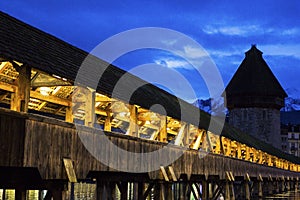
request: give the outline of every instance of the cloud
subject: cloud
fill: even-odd
[[[236,26],[217,26],[207,25],[201,30],[207,34],[211,35],[214,34],[220,34],[232,36],[245,36],[255,34],[257,34],[257,32],[261,32],[262,31],[260,26],[256,25],[252,25]]]
[[[184,48],[183,52],[178,53],[181,55],[184,55],[189,58],[194,59],[196,59],[206,57],[208,56],[207,52],[203,49],[198,48],[196,47],[188,46],[184,46]]]
[[[300,32],[299,28],[289,28],[291,29],[286,29],[281,32],[281,35],[285,36],[298,35]]]
[[[195,68],[196,67],[201,67],[204,62],[210,59],[209,55],[203,48],[195,46],[188,45],[184,45],[181,49],[177,49],[172,53],[165,55],[167,54],[162,54],[154,59],[154,63],[170,68],[186,69],[190,70]],[[175,44],[177,42],[172,42],[175,46],[178,44]]]
[[[300,44],[271,44],[269,45],[260,45],[259,47],[264,53],[264,55],[277,56],[291,56],[300,59]]]
[[[170,68],[176,68],[191,69],[192,67],[188,62],[183,60],[169,57],[162,57],[158,59],[157,59],[154,61],[156,64],[164,66]]]

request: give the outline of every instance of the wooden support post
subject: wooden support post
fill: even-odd
[[[107,115],[105,119],[104,127],[104,131],[111,132],[111,123],[112,119],[111,114],[110,105],[107,111],[106,109],[106,115]]]
[[[250,147],[246,146],[245,147],[246,150],[245,155],[245,160],[250,161]]]
[[[190,124],[186,124],[186,127],[184,131],[183,146],[185,147],[189,147],[190,141]]]
[[[184,182],[180,182],[180,195],[179,199],[181,200],[185,200],[186,194],[186,183]]]
[[[213,147],[214,145],[212,143],[211,139],[211,135],[212,133],[208,131],[206,132],[207,138],[206,136],[207,140],[207,141],[210,152],[213,152],[214,151]]]
[[[26,200],[26,190],[22,189],[16,189],[15,192],[15,200]]]
[[[241,145],[240,143],[237,143],[237,157],[238,159],[242,159]]]
[[[234,187],[234,181],[231,181],[229,186],[230,188],[230,196],[231,200],[235,200],[235,196]]]
[[[160,193],[159,196],[159,200],[166,200],[165,193],[166,195],[165,184],[164,186],[163,182],[161,182],[159,188]]]
[[[86,90],[86,94],[85,111],[85,126],[88,126],[93,127],[95,122],[95,91],[91,91],[88,89],[84,89]]]
[[[209,191],[208,185],[208,181],[206,180],[202,180],[202,200],[208,200],[208,191],[209,193],[208,189]]]
[[[285,180],[283,177],[280,185],[280,192],[285,192]]]
[[[165,199],[168,200],[174,200],[174,198],[172,188],[172,183],[166,183],[164,184],[165,192]]]
[[[261,164],[263,163],[263,153],[260,149],[259,152],[259,156],[258,163]]]
[[[225,188],[225,198],[226,200],[230,200],[230,183],[229,182],[231,181],[227,180],[226,179]]]
[[[245,200],[250,200],[250,196],[251,196],[249,184],[250,178],[247,172],[245,175],[244,183],[245,189]]]
[[[11,109],[16,111],[23,112],[28,112],[28,105],[30,98],[30,94],[31,74],[31,68],[25,65],[22,65],[21,67],[16,64],[14,64],[15,69],[19,72],[19,78],[18,76],[16,91],[12,94],[11,95]]]
[[[262,182],[263,183],[262,181],[258,181],[258,197],[261,198],[263,197]]]
[[[105,200],[107,199],[106,188],[104,183],[100,181],[98,182],[97,180],[96,187],[96,194],[97,200]],[[120,190],[122,196],[122,192],[120,188]]]
[[[258,192],[257,190],[258,194],[258,197],[261,198],[263,197],[263,189],[262,185],[263,183],[263,179],[261,175],[262,174],[259,174],[258,179]]]
[[[132,136],[139,137],[138,128],[138,123],[137,125],[138,120],[137,115],[137,107],[134,105],[129,105],[130,118],[129,123],[129,128],[126,134]]]
[[[74,116],[73,115],[72,107],[68,107],[70,106],[66,107],[65,121],[68,122],[73,123]]]
[[[267,185],[268,189],[268,194],[271,195],[273,194],[274,184],[273,186],[273,181],[271,180],[268,181],[268,187]]]
[[[212,182],[208,184],[209,188],[209,199],[212,199],[213,198],[214,190],[214,186],[213,182]]]
[[[160,120],[160,125],[158,139],[159,137],[159,141],[163,142],[167,142],[167,117],[165,116],[159,116]]]
[[[56,189],[52,191],[52,196],[53,200],[64,200],[65,198],[65,192],[63,190],[59,189]]]
[[[120,190],[121,194],[121,200],[127,200],[128,198],[128,183],[127,182],[123,182],[122,181]]]
[[[291,187],[290,182],[290,178],[288,176],[286,183],[286,191],[290,191]]]

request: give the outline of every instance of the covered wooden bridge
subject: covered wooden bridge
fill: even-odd
[[[6,190],[13,188],[15,199],[26,199],[29,190],[46,190],[45,195],[38,195],[40,199],[74,199],[74,184],[68,182],[87,182],[96,187],[89,190],[96,192],[89,199],[115,199],[117,194],[122,199],[218,199],[221,195],[227,199],[249,199],[254,196],[261,196],[267,192],[271,193],[298,188],[300,161],[296,158],[281,151],[225,124],[221,136],[208,130],[211,116],[182,100],[132,75],[128,84],[144,85],[136,90],[127,103],[126,90],[112,97],[115,84],[126,72],[110,64],[94,90],[87,85],[75,86],[74,82],[79,68],[88,54],[81,50],[3,13],[0,13],[0,100],[1,104],[0,115],[0,186],[3,197]],[[168,149],[148,158],[119,153],[123,150],[141,155],[162,149]],[[181,114],[182,108],[191,113],[199,113],[200,119],[195,120],[192,114],[182,119]],[[90,65],[104,66],[108,64],[94,56]],[[152,105],[160,105],[164,107],[166,114],[151,110]],[[168,163],[153,170],[158,160]],[[173,162],[172,157],[180,157]],[[119,147],[116,152],[115,145]]]

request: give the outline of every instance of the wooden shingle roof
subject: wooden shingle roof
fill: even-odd
[[[242,62],[238,69],[229,83],[226,88],[226,96],[230,97],[231,96],[264,96],[285,98],[287,95],[286,93],[274,75],[265,61],[262,56],[262,52],[257,49],[255,45],[252,45],[251,49],[246,52],[245,58]]]

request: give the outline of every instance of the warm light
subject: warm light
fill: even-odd
[[[52,94],[53,95],[55,95],[61,88],[61,86],[56,87],[53,91]]]
[[[51,90],[51,88],[47,87],[41,87],[40,89],[40,93],[45,96],[49,96],[49,94]]]

